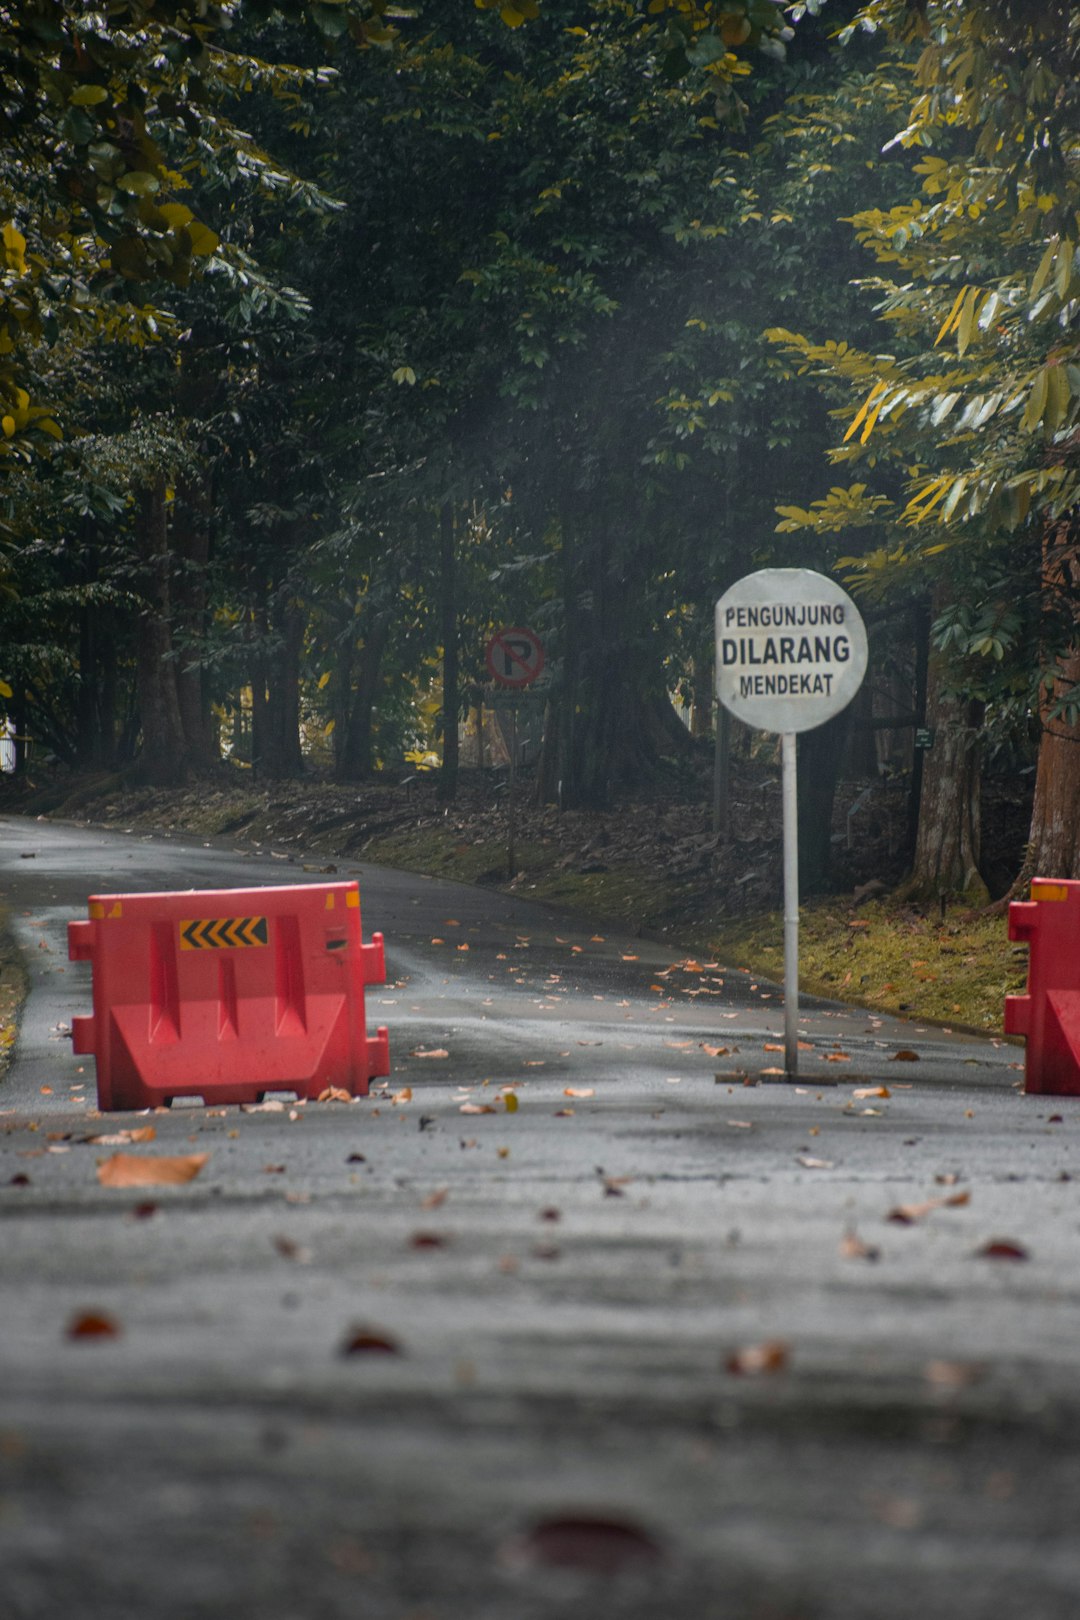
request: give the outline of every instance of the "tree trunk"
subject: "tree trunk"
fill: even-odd
[[[984,903],[989,895],[979,871],[980,821],[980,731],[983,715],[983,704],[955,696],[946,690],[947,671],[940,656],[930,660],[927,693],[927,718],[934,744],[925,754],[913,872],[905,889],[914,897],[928,898],[961,897],[972,903]],[[939,593],[934,604],[936,618],[945,604]]]
[[[348,706],[342,739],[335,757],[335,779],[339,782],[360,781],[371,775],[374,763],[374,718],[381,664],[389,636],[390,616],[388,612],[379,612],[371,621],[360,652],[355,691]],[[342,679],[346,679],[351,670],[352,657]]]
[[[459,769],[459,717],[460,707],[458,625],[456,567],[456,525],[449,503],[443,505],[440,515],[440,615],[443,650],[443,756],[436,796],[442,801],[451,801],[456,797]]]
[[[159,478],[143,498],[138,532],[143,570],[144,606],[138,617],[136,669],[142,737],[141,774],[154,786],[174,786],[186,775],[186,750],[177,690],[170,621],[170,562],[164,478]]]
[[[304,625],[303,613],[297,603],[290,601],[283,606],[277,602],[272,617],[272,655],[265,661],[264,672],[266,696],[259,761],[259,775],[268,780],[294,779],[302,774],[303,764],[299,735],[299,671]]]
[[[208,601],[206,572],[210,554],[209,504],[204,486],[187,483],[180,488],[174,525],[174,551],[182,563],[173,590],[174,623],[178,650],[176,685],[188,757],[198,769],[208,769],[219,760],[219,748],[200,651],[206,632]]]
[[[1080,646],[1074,645],[1058,662],[1058,671],[1052,690],[1043,689],[1040,696],[1041,735],[1028,850],[1019,882],[1037,874],[1071,880],[1080,876],[1080,722],[1071,723],[1050,713],[1055,703],[1080,681]],[[1043,559],[1043,588],[1048,607],[1055,596],[1064,595],[1068,610],[1075,616],[1074,604],[1080,584],[1080,546],[1064,528],[1045,537]]]
[[[831,888],[832,817],[835,792],[852,718],[850,705],[824,724],[801,734],[798,740],[798,851],[800,891],[807,894],[821,893]]]

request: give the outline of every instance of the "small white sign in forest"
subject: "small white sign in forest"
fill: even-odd
[[[763,569],[738,580],[716,603],[716,691],[720,703],[746,725],[781,735],[784,873],[784,950],[785,1074],[790,1081],[798,1077],[798,942],[797,733],[820,726],[845,708],[861,686],[867,666],[867,641],[864,623],[853,601],[838,584],[809,569]]]
[[[760,570],[737,581],[716,604],[717,694],[720,702],[745,724],[774,733],[797,732],[815,728],[846,707],[860,687],[867,665],[867,637],[861,616],[851,598],[839,585],[813,570],[778,568]]]

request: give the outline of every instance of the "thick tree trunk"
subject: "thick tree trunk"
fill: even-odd
[[[851,706],[824,724],[800,735],[798,742],[798,852],[800,889],[803,894],[826,892],[831,887],[832,817],[836,787],[852,720]]]
[[[173,589],[174,624],[178,650],[176,685],[188,756],[195,768],[208,769],[219,760],[219,745],[212,715],[205,673],[199,652],[205,638],[208,606],[207,571],[210,553],[209,505],[205,488],[188,483],[180,489],[174,528],[174,550],[181,564]]]
[[[293,779],[302,774],[303,764],[299,733],[299,714],[300,655],[302,650],[304,621],[302,612],[296,603],[290,602],[282,606],[278,605],[273,617],[273,652],[264,665],[266,699],[262,722],[258,769],[260,777],[270,780]]]
[[[437,790],[438,799],[452,802],[457,792],[460,754],[459,743],[459,718],[460,706],[457,583],[456,572],[456,526],[450,505],[445,503],[440,512],[440,616],[443,651],[443,701],[442,705],[443,743],[442,763]]]
[[[177,690],[170,621],[170,560],[164,479],[158,479],[142,499],[139,534],[143,573],[144,606],[138,617],[136,669],[142,737],[141,770],[146,780],[155,786],[172,786],[183,780],[186,773],[186,748]]]
[[[924,762],[914,863],[906,891],[920,898],[961,897],[973,903],[988,900],[988,892],[979,871],[980,835],[980,732],[983,716],[983,704],[960,698],[947,692],[944,663],[939,657],[930,660],[927,694],[927,721],[934,737]],[[945,604],[939,598],[935,602],[935,617]]]
[[[1080,646],[1075,646],[1059,661],[1057,677],[1051,690],[1043,690],[1040,701],[1042,727],[1029,844],[1021,879],[1036,875],[1075,880],[1080,874],[1080,723],[1053,716],[1051,710],[1066,692],[1080,683]],[[1063,529],[1046,537],[1043,561],[1043,587],[1048,606],[1063,596],[1069,612],[1076,615],[1075,603],[1080,582],[1080,545]]]
[[[389,637],[390,615],[384,612],[375,615],[369,625],[359,656],[359,666],[356,673],[356,688],[349,703],[341,741],[336,752],[335,777],[338,782],[362,781],[372,774],[374,763],[374,720],[381,665]],[[342,675],[343,682],[349,682],[353,661],[351,656]]]
[[[77,698],[77,734],[76,757],[79,765],[95,771],[114,767],[116,756],[116,702],[117,698],[116,637],[112,614],[100,608],[85,607],[80,611],[79,634],[79,684]]]

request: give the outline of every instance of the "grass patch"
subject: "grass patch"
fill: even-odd
[[[28,980],[21,953],[14,939],[7,912],[0,908],[0,1078],[5,1073],[11,1061],[18,1030],[19,1015],[28,991]]]
[[[957,914],[942,921],[889,901],[875,901],[854,910],[849,901],[832,898],[805,902],[800,913],[800,986],[808,993],[849,1001],[873,1009],[993,1031],[1002,1030],[1005,995],[1024,992],[1028,949],[1008,941],[1006,916],[999,913]],[[781,913],[775,912],[737,923],[712,939],[712,951],[733,966],[745,966],[777,980],[783,973],[783,926]]]

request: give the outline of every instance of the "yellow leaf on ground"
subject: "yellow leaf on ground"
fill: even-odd
[[[189,1182],[199,1175],[210,1157],[208,1153],[174,1156],[139,1156],[119,1153],[98,1164],[97,1178],[102,1186],[123,1187],[157,1185],[179,1185]]]

